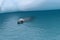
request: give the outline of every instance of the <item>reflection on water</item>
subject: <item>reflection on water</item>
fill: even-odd
[[[15,13],[10,13],[4,14],[0,14],[0,40],[60,40],[60,37],[59,39],[60,35],[60,14],[55,12],[29,12],[21,13],[17,12]],[[29,17],[30,16],[35,16],[36,17],[33,21],[29,22],[27,22],[23,24],[18,25],[17,22],[17,20],[21,17]]]

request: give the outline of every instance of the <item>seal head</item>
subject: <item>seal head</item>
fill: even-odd
[[[17,24],[23,24],[24,22],[24,18],[23,20],[22,18],[18,20]]]

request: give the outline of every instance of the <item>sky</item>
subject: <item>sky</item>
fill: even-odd
[[[60,0],[0,0],[0,12],[15,11],[29,11],[42,10],[49,10],[60,9]]]

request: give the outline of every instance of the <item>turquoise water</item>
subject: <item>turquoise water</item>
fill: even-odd
[[[0,40],[60,40],[60,10],[54,10],[52,11],[37,11],[33,12],[35,11],[27,12],[16,12],[4,13],[0,14]],[[21,17],[31,17],[29,16],[34,16],[34,19],[32,21],[28,22],[26,22],[23,24],[18,25],[17,22],[17,20]]]

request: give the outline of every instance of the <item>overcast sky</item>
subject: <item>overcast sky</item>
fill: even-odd
[[[14,11],[18,10],[23,11],[28,11],[41,10],[51,10],[56,9],[60,9],[60,0],[0,0],[0,11],[4,12],[5,11]]]

